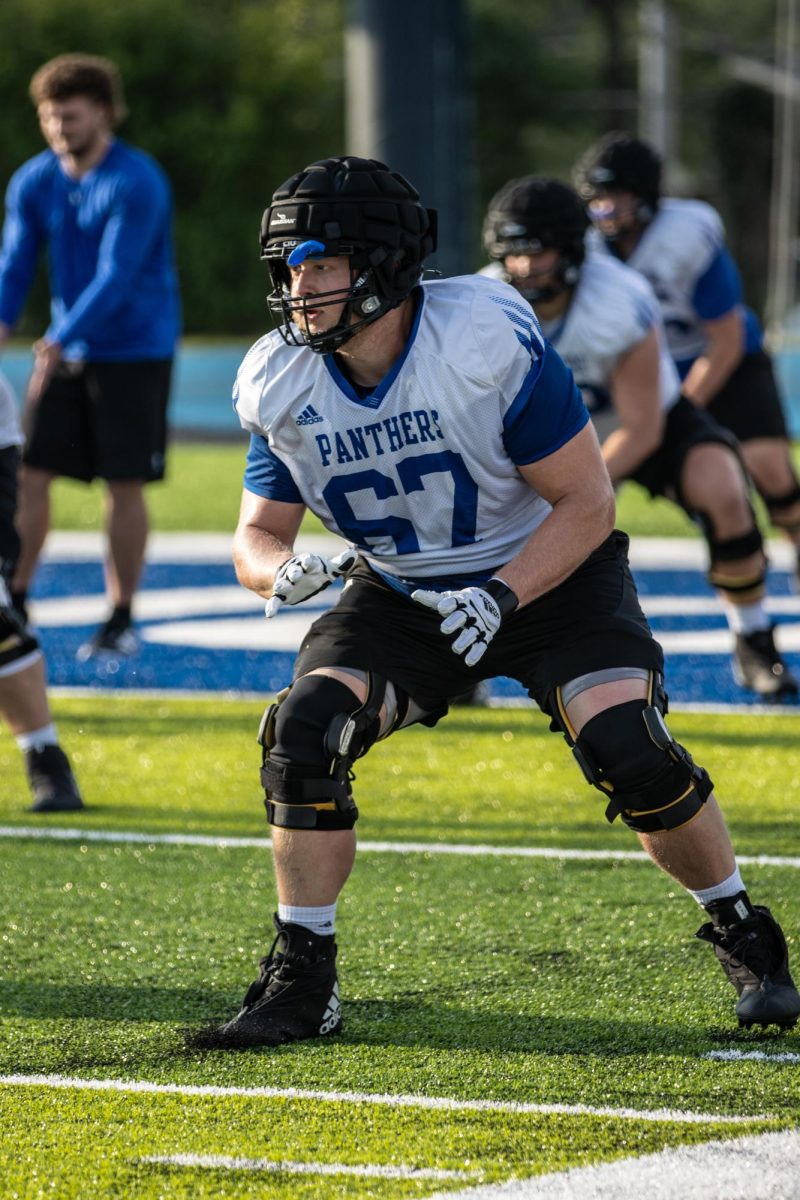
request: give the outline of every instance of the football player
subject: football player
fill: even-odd
[[[772,363],[764,347],[762,331],[755,313],[744,305],[739,271],[726,245],[723,224],[715,209],[703,201],[662,196],[660,157],[648,143],[624,133],[610,133],[594,144],[575,166],[575,182],[595,226],[594,244],[646,276],[652,285],[662,309],[669,349],[682,379],[683,395],[735,434],[741,445],[744,461],[775,527],[783,531],[798,552],[797,576],[800,580],[800,484],[790,456],[790,443]]]
[[[484,246],[492,264],[483,272],[511,283],[535,308],[544,332],[573,372],[602,441],[603,456],[614,484],[631,477],[655,495],[665,495],[681,506],[702,529],[709,548],[709,580],[718,591],[735,638],[734,673],[740,685],[775,699],[797,694],[798,686],[775,646],[772,627],[764,608],[766,560],[735,439],[703,409],[695,406],[681,393],[681,383],[666,347],[658,303],[645,277],[606,254],[585,251],[585,235],[589,222],[583,202],[572,188],[553,178],[530,176],[509,181],[491,200],[484,224]]]
[[[340,601],[316,620],[301,645],[292,681],[261,721],[262,773],[278,888],[277,936],[237,1014],[205,1039],[211,1046],[266,1046],[335,1034],[343,1023],[336,970],[336,902],[354,864],[357,811],[351,788],[354,764],[376,741],[416,722],[432,726],[446,715],[451,700],[480,680],[503,674],[520,680],[569,744],[587,781],[599,789],[608,820],[620,817],[638,836],[653,859],[702,903],[709,917],[702,930],[736,988],[738,1020],[792,1026],[800,1013],[800,998],[789,973],[785,939],[769,910],[750,901],[708,775],[674,739],[665,722],[662,654],[643,616],[627,562],[627,537],[614,529],[614,494],[589,416],[568,368],[544,339],[530,307],[509,284],[475,276],[421,282],[424,261],[436,250],[436,217],[407,180],[378,161],[340,156],[312,163],[277,188],[262,220],[261,247],[273,281],[270,305],[280,324],[253,346],[240,367],[233,397],[242,423],[251,436],[234,556],[240,582],[267,599],[268,618],[344,578]],[[295,553],[294,542],[307,508],[350,546],[336,557]]]

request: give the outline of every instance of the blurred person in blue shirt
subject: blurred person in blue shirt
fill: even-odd
[[[172,189],[161,168],[146,154],[118,139],[113,132],[126,113],[119,71],[112,61],[82,54],[64,54],[43,65],[31,79],[30,92],[48,148],[20,166],[8,185],[0,265],[0,348],[8,338],[23,308],[43,248],[47,251],[52,321],[34,345],[34,363],[25,401],[24,422],[26,437],[20,488],[19,523],[23,548],[11,589],[15,605],[24,615],[28,588],[50,525],[50,482],[60,475],[90,483],[96,476],[106,481],[106,589],[110,612],[105,623],[79,652],[79,657],[128,655],[138,648],[130,611],[144,563],[149,524],[143,485],[164,478],[170,376],[180,317],[172,234]]]

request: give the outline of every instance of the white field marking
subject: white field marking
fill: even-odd
[[[192,561],[230,563],[232,555],[232,533],[155,532],[148,541],[147,558],[151,562]],[[692,569],[705,570],[707,563],[707,548],[702,538],[680,538],[647,537],[631,539],[630,560],[633,567]],[[102,561],[105,542],[101,533],[93,531],[54,531],[48,535],[43,557],[50,560]],[[299,534],[294,547],[297,552],[337,553],[346,543],[334,535],[326,533]],[[766,547],[771,564],[775,569],[788,572],[794,569],[794,551],[785,539],[770,539]]]
[[[229,533],[155,532],[148,539],[147,562],[195,562],[231,564],[233,532]],[[103,561],[105,540],[101,533],[93,531],[54,531],[48,537],[42,558],[51,560],[64,561]],[[296,540],[295,549],[297,553],[310,552],[335,554],[347,544],[334,535],[326,534],[300,534]]]
[[[670,1148],[654,1154],[497,1184],[439,1193],[427,1200],[629,1200],[633,1197],[645,1197],[649,1200],[754,1200],[796,1200],[800,1195],[800,1133],[789,1131],[754,1135],[735,1140],[713,1141],[701,1145]]]
[[[44,1087],[87,1091],[156,1094],[203,1097],[240,1097],[264,1099],[292,1099],[337,1103],[360,1103],[378,1106],[456,1112],[466,1111],[523,1114],[591,1116],[658,1122],[672,1122],[686,1124],[731,1123],[735,1124],[776,1120],[776,1114],[729,1115],[665,1109],[641,1110],[624,1107],[537,1103],[481,1099],[470,1100],[409,1094],[370,1093],[286,1088],[165,1084],[152,1082],[110,1079],[89,1079],[56,1075],[32,1074],[0,1075],[0,1085]]]
[[[800,1062],[800,1053],[780,1053],[774,1054],[761,1051],[745,1051],[733,1049],[727,1050],[711,1051],[703,1054],[703,1058],[722,1061],[744,1061],[748,1060],[769,1063],[782,1063],[786,1062],[793,1063]]]
[[[271,693],[229,689],[219,691],[188,688],[116,688],[104,686],[101,693],[97,687],[64,685],[54,685],[48,688],[48,694],[58,697],[96,699],[100,696],[113,698],[175,700],[230,700],[263,703]],[[684,703],[670,701],[670,713],[706,713],[730,715],[766,716],[797,715],[798,709],[796,705],[774,703],[750,704],[698,702]],[[532,709],[539,713],[538,705],[526,696],[502,696],[489,699],[488,707],[499,709],[514,708]]]
[[[340,1175],[373,1178],[397,1179],[464,1180],[481,1178],[483,1172],[465,1171],[390,1165],[355,1165],[328,1163],[275,1161],[264,1158],[252,1158],[223,1155],[204,1155],[187,1153],[183,1154],[142,1156],[134,1161],[140,1163],[205,1169],[332,1176]]]
[[[643,851],[597,850],[551,847],[521,847],[429,842],[361,841],[358,847],[361,852],[395,854],[421,853],[473,857],[506,857],[593,861],[615,860],[650,863],[649,856]],[[269,849],[270,838],[161,833],[151,834],[142,832],[30,826],[0,826],[0,838],[65,841],[203,846],[219,848],[246,848]],[[736,860],[742,864],[800,869],[800,857],[764,855],[739,855]]]

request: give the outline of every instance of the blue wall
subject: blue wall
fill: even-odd
[[[177,358],[170,414],[172,428],[179,431],[195,431],[230,436],[242,433],[232,408],[231,391],[237,368],[248,347],[248,343],[225,343],[217,345],[183,345]],[[789,350],[776,356],[775,363],[787,402],[787,410],[792,436],[800,440],[800,350]],[[12,348],[4,352],[0,364],[21,396],[30,368],[31,356],[28,350]]]

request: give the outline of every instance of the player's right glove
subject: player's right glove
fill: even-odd
[[[281,565],[275,577],[272,597],[266,602],[265,613],[267,618],[273,617],[283,604],[296,605],[314,596],[329,586],[339,577],[351,570],[359,556],[355,549],[349,548],[330,559],[314,554],[306,554],[293,556]]]

